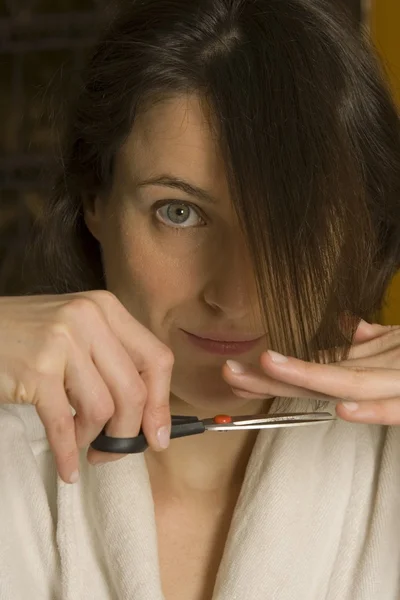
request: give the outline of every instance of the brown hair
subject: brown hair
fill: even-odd
[[[83,75],[82,84],[67,127],[60,175],[45,210],[40,248],[49,287],[59,293],[104,287],[100,248],[85,226],[82,208],[82,194],[95,194],[107,189],[112,183],[114,158],[132,128],[135,117],[142,107],[163,95],[195,91],[207,99],[224,153],[233,203],[241,221],[254,266],[266,326],[274,349],[312,360],[319,349],[332,349],[326,358],[333,358],[335,347],[345,345],[345,352],[360,317],[369,320],[381,305],[388,284],[400,264],[400,121],[373,52],[346,17],[323,0],[133,0],[112,22],[97,45]]]

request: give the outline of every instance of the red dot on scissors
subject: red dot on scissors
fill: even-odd
[[[213,418],[213,422],[216,424],[222,424],[231,423],[232,421],[232,417],[228,415],[217,415]]]

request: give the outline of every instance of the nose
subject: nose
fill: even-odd
[[[251,318],[258,314],[258,303],[257,290],[253,267],[251,263],[250,256],[245,241],[236,237],[231,241],[223,240],[216,253],[215,249],[210,258],[207,283],[204,288],[203,297],[206,304],[214,310],[222,313],[228,318],[234,320],[243,320]]]

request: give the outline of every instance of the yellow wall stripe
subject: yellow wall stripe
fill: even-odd
[[[400,0],[372,0],[371,13],[371,31],[374,42],[383,60],[387,72],[391,81],[395,96],[400,106]],[[381,321],[386,324],[400,324],[400,272],[395,278],[389,290],[385,307],[382,313]]]

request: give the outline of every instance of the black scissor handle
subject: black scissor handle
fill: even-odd
[[[147,449],[148,445],[144,434],[140,432],[138,436],[131,438],[118,438],[105,435],[105,430],[103,430],[95,440],[91,444],[91,448],[99,451],[111,453],[124,454],[139,453],[143,452]]]
[[[104,429],[101,433],[91,444],[91,448],[102,452],[127,454],[142,453],[148,448],[148,444],[141,428],[138,436],[130,438],[119,438],[107,436]],[[205,429],[204,423],[196,417],[176,416],[172,416],[171,439],[193,435],[203,433]]]

